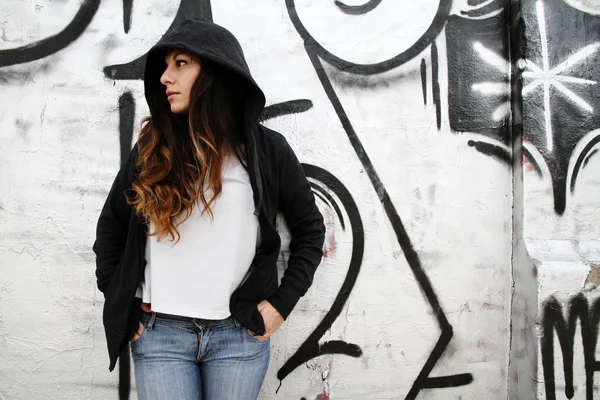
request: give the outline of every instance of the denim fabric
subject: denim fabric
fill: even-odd
[[[140,337],[131,344],[138,400],[257,400],[270,360],[270,341],[261,341],[252,336],[250,332],[231,317],[223,320],[207,320],[144,312],[142,318],[144,329]]]

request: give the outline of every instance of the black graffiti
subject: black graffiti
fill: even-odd
[[[461,10],[461,15],[473,18],[480,18],[486,15],[496,12],[501,12],[504,7],[504,1],[500,0],[469,0],[467,3],[475,8],[468,10]]]
[[[489,156],[495,157],[497,159],[510,165],[512,164],[512,158],[511,154],[508,150],[497,145],[496,144],[480,141],[469,140],[467,143],[469,146],[473,147],[480,152]]]
[[[600,371],[600,365],[595,358],[595,353],[598,336],[598,325],[600,321],[600,298],[595,299],[590,306],[585,296],[581,292],[571,298],[567,303],[566,318],[563,317],[561,303],[552,295],[543,302],[541,321],[543,332],[541,339],[541,351],[545,390],[547,400],[556,400],[554,357],[554,331],[558,339],[562,353],[565,384],[565,396],[571,400],[574,396],[573,371],[574,339],[577,319],[579,319],[583,350],[586,381],[586,400],[593,400],[594,383],[593,379],[595,371]]]
[[[441,0],[436,15],[427,30],[412,46],[401,53],[387,60],[373,64],[357,64],[343,59],[331,53],[327,50],[311,36],[301,22],[295,8],[294,0],[286,0],[286,6],[290,17],[294,26],[304,41],[304,45],[313,54],[340,70],[361,75],[372,75],[385,72],[393,69],[416,57],[429,46],[442,30],[450,12],[451,6],[451,0]]]
[[[39,60],[57,52],[67,47],[83,34],[91,22],[97,11],[100,5],[100,0],[84,0],[72,21],[60,32],[52,36],[28,45],[12,49],[0,50],[0,67],[4,67]]]
[[[570,81],[585,80],[594,83],[600,81],[600,50],[592,48],[583,58],[574,56],[583,49],[595,46],[600,42],[600,17],[580,11],[561,0],[548,0],[543,2],[543,8],[537,7],[536,2],[521,2],[521,10],[524,27],[523,37],[528,46],[521,46],[522,52],[519,58],[524,60],[549,74],[550,78],[548,85],[534,86],[537,77],[522,76],[524,91],[530,89],[527,95],[528,100],[523,106],[523,136],[538,150],[541,157],[534,161],[539,165],[547,165],[552,183],[555,212],[559,215],[563,214],[566,208],[568,191],[573,193],[586,156],[599,141],[600,133],[593,134],[600,126],[600,97],[594,94],[596,90],[586,85],[569,84]],[[590,142],[582,150],[578,150],[578,145],[591,134]],[[556,67],[568,63],[569,69],[553,72]],[[525,72],[532,74],[533,68],[525,66]],[[541,49],[541,43],[547,43],[546,51]],[[569,167],[575,158],[572,171]],[[540,21],[544,21],[544,27],[540,26]],[[556,89],[557,82],[561,90]],[[546,103],[543,98],[550,98]]]
[[[454,15],[450,17],[445,31],[446,43],[448,86],[447,96],[448,102],[448,116],[450,128],[453,132],[467,132],[479,134],[507,146],[511,145],[509,128],[510,104],[509,47],[507,42],[509,26],[505,12],[494,17],[474,20]],[[477,89],[487,85],[495,85],[496,90],[483,92]],[[504,5],[505,1],[494,1],[495,6]]]
[[[585,167],[590,158],[599,150],[596,149],[592,151],[595,146],[600,143],[600,132],[583,148],[578,157],[575,164],[573,169],[573,173],[571,178],[570,189],[571,193],[574,192],[577,179],[580,170]]]
[[[127,91],[119,97],[118,105],[119,113],[119,130],[120,134],[119,136],[120,146],[121,166],[124,165],[130,152],[132,146],[134,126],[135,110],[135,99],[134,99],[131,91]]]
[[[288,12],[294,26],[304,41],[306,52],[329,99],[351,143],[381,202],[398,240],[407,262],[411,269],[436,318],[441,332],[438,340],[407,395],[405,399],[414,399],[421,390],[444,385],[444,387],[465,385],[471,382],[473,378],[471,374],[462,374],[445,377],[437,377],[433,378],[429,376],[434,367],[444,352],[453,335],[453,330],[445,315],[433,288],[421,264],[420,259],[413,246],[401,220],[386,189],[356,133],[339,99],[323,66],[321,59],[341,70],[358,74],[367,75],[384,72],[398,66],[415,57],[430,44],[440,31],[446,20],[450,10],[450,2],[441,1],[436,17],[427,31],[413,46],[404,52],[388,60],[376,64],[360,65],[342,59],[325,50],[308,32],[300,20],[295,8],[294,0],[285,0]]]
[[[118,365],[118,375],[119,373],[118,382],[118,390],[119,400],[129,400],[130,396],[131,388],[131,362],[129,354],[130,354],[130,345],[131,344],[127,343],[124,350],[122,354],[119,358]]]
[[[542,175],[541,167],[540,166],[535,159],[531,153],[526,147],[522,147],[523,154],[523,158],[527,158],[527,159],[535,169],[537,174],[541,177]]]
[[[264,121],[286,115],[301,113],[307,111],[313,107],[312,101],[304,99],[299,100],[294,100],[276,104],[265,107],[261,115],[260,120]]]
[[[422,89],[424,104],[427,105],[427,68],[425,59],[422,59],[421,62],[420,66],[420,70],[422,85]]]
[[[133,5],[133,0],[123,0],[123,21],[124,29],[125,33],[128,33],[131,27],[131,20]]]
[[[367,13],[373,10],[380,4],[382,0],[370,0],[366,3],[362,5],[358,6],[349,6],[338,0],[336,0],[335,3],[340,9],[344,13],[352,15],[362,15]]]
[[[439,80],[439,63],[437,46],[435,42],[432,42],[431,47],[432,86],[433,96],[433,103],[435,104],[436,114],[436,121],[437,129],[440,130],[441,128],[441,98]]]
[[[362,356],[362,351],[358,345],[339,340],[335,340],[319,343],[319,341],[331,327],[334,322],[341,313],[352,291],[360,271],[364,253],[364,232],[362,222],[358,208],[347,188],[332,174],[319,167],[307,164],[301,164],[307,177],[312,178],[321,184],[312,183],[312,190],[324,197],[325,203],[331,205],[337,214],[343,229],[345,229],[345,225],[342,212],[340,207],[330,193],[334,194],[341,202],[344,209],[348,215],[350,227],[353,237],[353,246],[347,275],[330,309],[315,329],[278,371],[277,377],[280,381],[300,365],[316,357],[327,354],[343,354],[354,357]]]

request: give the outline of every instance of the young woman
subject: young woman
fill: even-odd
[[[257,123],[265,103],[264,95],[252,78],[239,43],[229,31],[204,19],[186,20],[179,30],[165,37],[148,52],[144,77],[145,93],[151,115],[144,122],[137,142],[115,179],[98,221],[96,240],[93,247],[97,257],[97,283],[105,298],[103,317],[110,360],[111,372],[129,340],[133,357],[138,399],[167,399],[240,400],[257,398],[269,363],[269,340],[311,285],[314,273],[321,260],[325,229],[308,182],[296,157],[283,136]],[[290,255],[287,268],[279,285],[276,264],[280,248],[280,238],[275,228],[277,210],[283,213],[291,234]]]

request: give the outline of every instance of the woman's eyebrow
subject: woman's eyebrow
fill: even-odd
[[[171,56],[171,59],[175,60],[177,56],[182,55],[188,56],[189,58],[189,54],[187,52],[183,51],[179,51],[175,53]]]

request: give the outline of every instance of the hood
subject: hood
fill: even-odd
[[[166,51],[175,48],[182,48],[196,55],[202,60],[209,60],[236,73],[248,83],[247,95],[245,101],[245,111],[247,122],[257,122],[265,104],[265,97],[262,91],[252,77],[240,44],[233,34],[226,29],[204,18],[186,19],[179,28],[163,37],[158,43],[151,48],[147,55],[144,74],[144,85],[146,98],[151,114],[159,107],[166,105],[165,87],[159,82],[165,68],[164,58]]]

